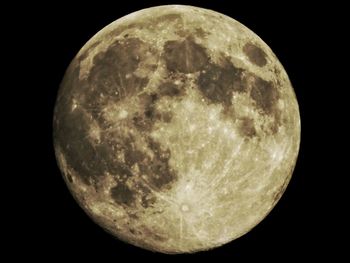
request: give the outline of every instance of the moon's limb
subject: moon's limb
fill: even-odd
[[[76,199],[93,220],[119,238],[141,247],[166,253],[192,252],[209,249],[226,243],[246,233],[266,216],[280,198],[291,177],[298,153],[300,137],[300,121],[297,101],[287,74],[272,51],[258,36],[236,21],[213,11],[193,7],[176,5],[145,9],[122,18],[106,27],[93,37],[80,51],[67,70],[57,98],[54,120],[54,133],[56,156],[69,188]]]

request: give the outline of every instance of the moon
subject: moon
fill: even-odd
[[[92,220],[115,237],[137,247],[169,254],[188,253],[212,249],[238,238],[248,232],[266,217],[276,204],[285,190],[291,178],[299,150],[300,136],[300,120],[297,99],[287,74],[274,53],[257,35],[236,20],[214,11],[190,6],[169,5],[149,8],[132,13],[115,21],[101,30],[86,43],[69,65],[58,92],[53,119],[55,152],[59,167],[71,194]]]

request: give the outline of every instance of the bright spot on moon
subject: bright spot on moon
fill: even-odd
[[[181,209],[184,213],[185,212],[189,211],[189,209],[188,205],[184,204],[182,206],[181,204]]]

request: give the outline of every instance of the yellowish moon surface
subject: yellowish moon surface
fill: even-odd
[[[223,245],[245,234],[260,222],[277,203],[291,178],[298,154],[300,138],[300,120],[297,100],[285,70],[272,51],[259,37],[243,25],[231,18],[210,10],[190,6],[171,5],[148,8],[128,15],[108,25],[88,41],[72,61],[64,77],[58,94],[54,116],[54,142],[57,160],[67,185],[77,202],[96,223],[119,239],[139,247],[165,253],[185,253],[206,250]]]

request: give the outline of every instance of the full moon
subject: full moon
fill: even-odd
[[[124,16],[102,29],[85,44],[68,67],[58,92],[53,119],[55,152],[59,167],[71,194],[92,220],[112,235],[125,242],[146,249],[170,254],[189,253],[211,249],[232,241],[248,232],[266,217],[276,204],[290,181],[299,150],[300,134],[300,120],[297,99],[286,72],[274,53],[257,35],[236,20],[214,11],[190,6],[170,5],[149,8]]]

